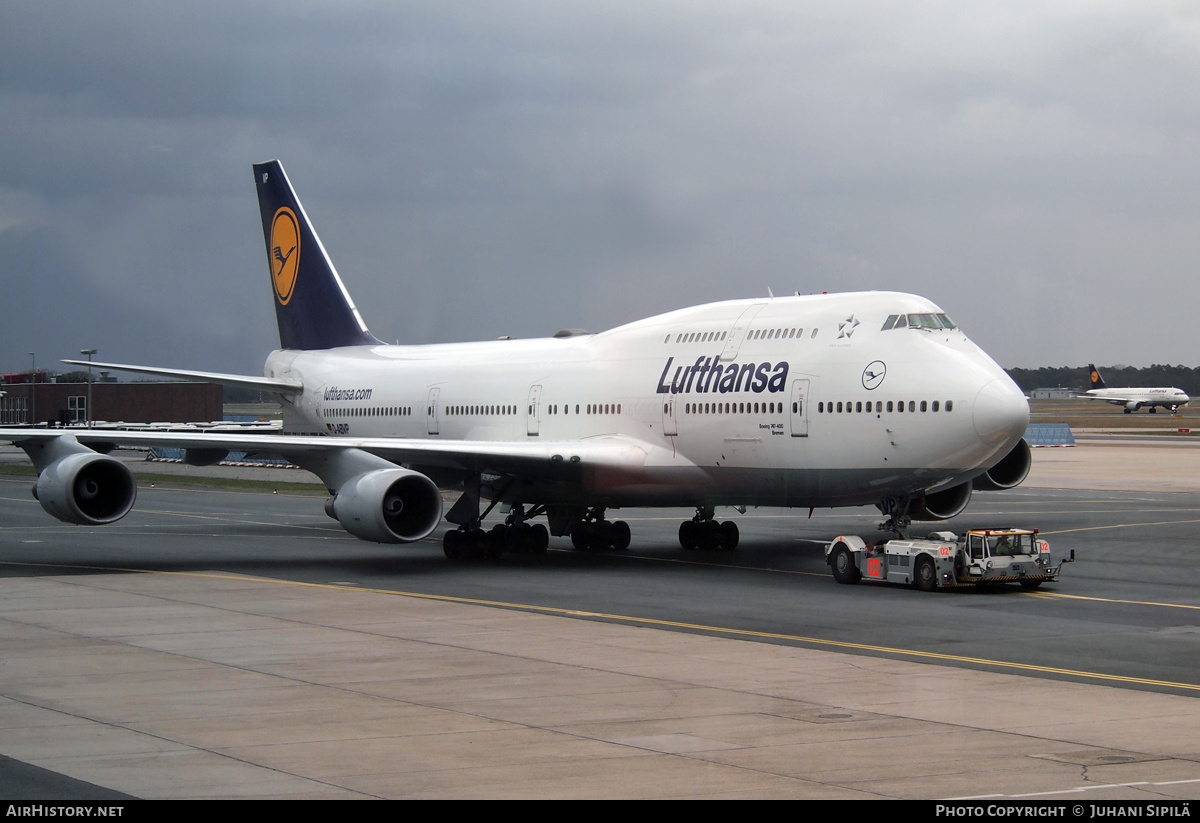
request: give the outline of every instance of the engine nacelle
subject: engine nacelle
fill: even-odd
[[[972,493],[972,482],[965,482],[956,486],[934,492],[927,492],[910,506],[909,515],[913,520],[945,520],[957,516],[966,508],[970,501]]]
[[[429,535],[439,523],[442,513],[442,498],[438,488],[426,475],[406,469],[397,468],[374,470],[354,477],[342,484],[335,496],[327,505],[327,509],[348,532],[362,539],[382,543],[400,543],[417,541]]]
[[[1025,439],[1021,439],[1000,461],[972,481],[976,490],[998,490],[1011,489],[1022,483],[1027,476],[1031,466],[1031,448]]]
[[[114,522],[122,518],[131,510],[136,498],[136,483],[130,470],[122,462],[91,451],[68,454],[50,463],[39,474],[33,494],[45,511],[62,521],[83,525],[100,525]]]
[[[1124,409],[1128,412],[1134,412],[1138,411],[1142,407],[1142,403],[1138,401],[1129,401],[1124,404]]]

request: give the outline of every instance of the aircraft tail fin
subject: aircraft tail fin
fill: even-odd
[[[273,287],[281,347],[285,349],[315,350],[357,345],[373,345],[381,343],[368,330],[301,205],[279,161],[274,161],[253,165]]]
[[[1097,368],[1094,364],[1089,364],[1090,389],[1103,389],[1107,387]]]

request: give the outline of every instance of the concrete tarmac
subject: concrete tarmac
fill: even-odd
[[[75,573],[30,569],[27,575],[0,578],[0,754],[78,781],[141,798],[530,798],[766,798],[1025,798],[1068,802],[1200,798],[1200,702],[1191,697],[825,651],[522,611],[373,589],[241,576],[225,572]],[[1197,489],[1196,447],[1088,445],[1037,451],[1030,488]]]

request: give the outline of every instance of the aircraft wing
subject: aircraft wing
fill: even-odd
[[[427,467],[475,472],[486,471],[532,477],[566,477],[584,467],[635,471],[646,465],[647,447],[627,437],[609,436],[562,442],[550,441],[511,442],[401,438],[370,438],[255,434],[155,432],[88,429],[25,429],[0,429],[0,440],[20,445],[32,441],[49,441],[69,435],[80,443],[104,452],[114,447],[169,448],[242,451],[255,454],[280,456],[307,468],[334,454],[357,450],[399,465]]]
[[[302,393],[303,387],[301,381],[278,378],[272,378],[188,370],[172,369],[92,361],[67,359],[60,362],[73,365],[98,368],[169,377],[186,380],[208,382],[273,392],[278,394],[293,395]]]

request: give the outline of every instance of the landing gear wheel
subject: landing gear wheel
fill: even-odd
[[[506,551],[512,553],[523,553],[528,551],[526,537],[526,533],[531,527],[524,523],[509,526],[504,533],[504,543]]]
[[[740,533],[737,524],[733,521],[726,521],[720,524],[720,547],[726,550],[732,550],[736,549],[740,541]]]
[[[444,534],[443,539],[443,548],[445,556],[451,560],[458,560],[462,555],[462,548],[461,541],[462,533],[455,529],[451,529]]]
[[[573,526],[571,533],[571,540],[574,548],[581,551],[589,548],[592,537],[592,524],[586,521],[580,521]]]
[[[612,533],[613,525],[611,521],[603,520],[593,524],[591,542],[589,547],[592,551],[599,552],[607,550],[612,543]]]
[[[498,559],[503,555],[506,548],[506,540],[508,529],[503,525],[497,524],[487,533],[482,545],[484,556],[490,559]]]
[[[843,543],[839,543],[834,549],[831,555],[830,564],[834,580],[840,584],[857,584],[861,578],[861,573],[854,562],[852,554],[847,546]]]
[[[914,572],[914,585],[918,590],[928,592],[933,591],[937,586],[936,571],[932,559],[927,556],[922,556],[918,558]]]
[[[688,520],[682,522],[679,528],[679,542],[683,549],[688,550],[693,550],[699,547],[700,543],[700,526],[695,520]]]
[[[613,523],[611,533],[612,545],[615,550],[622,551],[626,550],[629,546],[631,541],[631,529],[625,521],[617,521]]]
[[[542,554],[547,551],[549,538],[549,531],[545,525],[539,523],[532,526],[528,536],[528,550],[533,554]]]

